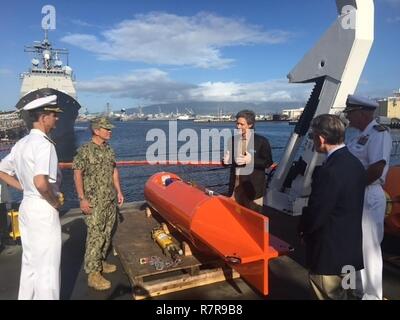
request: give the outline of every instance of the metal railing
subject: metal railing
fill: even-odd
[[[392,158],[394,156],[400,156],[400,140],[396,140],[392,141],[392,147],[391,154]]]

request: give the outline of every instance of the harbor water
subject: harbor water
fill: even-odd
[[[185,180],[211,189],[220,193],[226,193],[228,188],[229,169],[221,167],[197,167],[181,165],[173,166],[145,165],[147,166],[128,166],[119,168],[122,189],[127,202],[136,201],[142,201],[144,197],[143,191],[144,185],[149,177],[156,172],[164,171],[176,173]],[[155,141],[146,141],[146,134],[153,129],[160,129],[165,133],[167,140],[167,150],[166,161],[174,154],[168,150],[170,121],[131,121],[129,122],[114,122],[113,134],[110,143],[116,153],[117,161],[130,160],[146,160],[146,151]],[[287,122],[259,122],[256,127],[256,132],[268,138],[272,148],[274,162],[278,161],[283,151],[289,136],[293,129]],[[234,129],[234,122],[208,123],[197,123],[190,121],[176,121],[178,134],[184,129],[194,129],[199,137],[198,160],[202,157],[200,145],[201,130],[213,130]],[[67,200],[66,204],[67,208],[79,206],[73,185],[73,179],[71,170],[63,170],[63,176],[62,191],[66,194]],[[80,145],[90,140],[91,135],[88,123],[79,123],[76,133],[77,144]],[[219,153],[218,160],[222,158],[222,138],[221,144],[217,151]],[[178,141],[178,150],[186,142]],[[211,154],[213,148],[210,142],[209,149]],[[211,155],[206,157],[211,160]]]
[[[156,172],[165,171],[172,172],[180,175],[183,179],[208,188],[220,193],[227,192],[229,173],[229,169],[221,167],[197,167],[181,165],[175,166],[145,165],[141,166],[126,166],[119,168],[121,183],[126,202],[139,201],[144,199],[143,191],[144,185],[149,177]],[[170,125],[168,121],[130,121],[126,122],[114,122],[115,127],[110,143],[116,153],[117,161],[130,160],[146,160],[146,152],[151,145],[155,144],[154,140],[146,141],[146,136],[151,129],[160,129],[165,133],[167,141],[166,146],[167,153],[166,160],[170,160],[168,153],[168,141]],[[274,162],[279,162],[289,137],[294,128],[286,122],[256,122],[256,133],[268,138],[271,145]],[[61,190],[65,195],[66,201],[62,211],[79,206],[74,186],[72,170],[65,169],[63,175]],[[234,129],[234,122],[208,123],[195,123],[191,121],[177,121],[177,133],[184,129],[191,129],[195,130],[200,140],[202,129],[209,130],[213,129],[222,130],[226,128]],[[89,141],[91,137],[89,123],[77,123],[75,129],[77,146]],[[400,163],[400,147],[396,154],[391,157],[391,165]],[[21,198],[21,192],[12,191],[11,194],[14,202],[19,202]],[[392,130],[393,140],[400,140],[400,130]],[[198,160],[201,159],[200,141],[198,142]],[[4,157],[9,151],[0,151],[0,157]],[[219,154],[219,158],[222,157],[222,138]],[[178,150],[185,142],[180,141],[177,146]],[[210,151],[215,151],[210,144]]]

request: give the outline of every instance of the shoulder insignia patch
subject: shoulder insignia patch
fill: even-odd
[[[367,142],[369,138],[369,135],[365,135],[367,136],[362,136],[358,139],[357,144],[361,145],[365,145]]]
[[[376,131],[381,132],[386,131],[389,129],[385,126],[380,124],[376,125],[373,126],[373,127]]]

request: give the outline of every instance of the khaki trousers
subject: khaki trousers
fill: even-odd
[[[315,297],[319,300],[347,300],[347,291],[343,288],[342,283],[342,277],[337,275],[319,275],[309,273],[309,281],[314,293]]]
[[[258,198],[253,200],[248,198],[243,188],[239,183],[239,176],[236,176],[235,183],[234,192],[233,190],[232,198],[239,204],[247,208],[257,212],[262,213],[263,205],[263,197]]]

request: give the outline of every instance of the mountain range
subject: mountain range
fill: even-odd
[[[187,102],[182,102],[162,104],[155,104],[141,107],[142,112],[146,114],[165,113],[177,112],[182,113],[187,113],[192,110],[194,114],[200,115],[209,114],[217,114],[222,113],[227,114],[232,113],[236,113],[241,110],[247,109],[253,110],[256,114],[273,114],[280,113],[284,109],[293,109],[305,107],[305,102],[264,102],[260,103],[244,102],[219,102],[211,101],[205,102],[189,101]],[[139,107],[133,108],[126,108],[126,114],[139,113]]]

